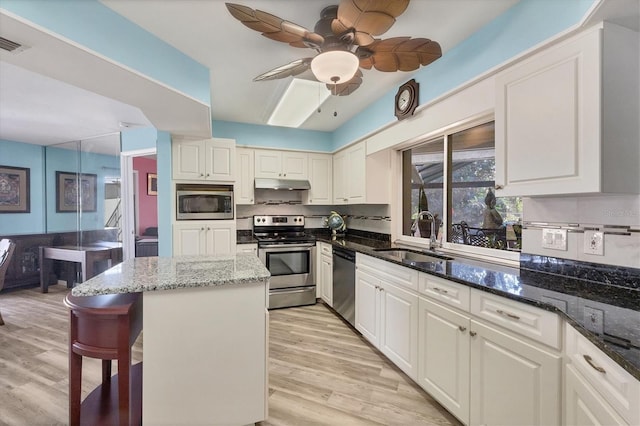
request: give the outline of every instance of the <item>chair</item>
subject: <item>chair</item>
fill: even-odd
[[[470,245],[469,230],[468,224],[464,220],[459,223],[451,225],[451,231],[450,242],[455,243],[461,244],[465,244]]]
[[[15,247],[15,243],[8,239],[1,239],[0,242],[0,292],[4,285],[5,275],[12,257]],[[1,313],[0,314],[0,326],[4,324]]]

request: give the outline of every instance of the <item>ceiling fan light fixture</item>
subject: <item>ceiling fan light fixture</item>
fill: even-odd
[[[353,77],[358,69],[359,65],[359,61],[356,55],[349,51],[339,50],[334,50],[321,53],[313,58],[311,62],[311,69],[315,77],[320,81],[327,84],[340,84],[345,83]]]

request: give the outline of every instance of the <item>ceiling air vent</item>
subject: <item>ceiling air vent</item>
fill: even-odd
[[[18,53],[26,48],[20,44],[2,37],[0,37],[0,49],[10,52]]]

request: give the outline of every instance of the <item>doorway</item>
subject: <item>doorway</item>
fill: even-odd
[[[149,240],[155,239],[157,248],[157,225],[158,221],[157,208],[157,197],[153,190],[153,178],[157,179],[157,168],[152,166],[156,160],[156,148],[121,152],[122,186],[122,200],[123,260],[136,257],[136,243],[142,239]],[[155,227],[155,235],[142,235],[154,233]]]

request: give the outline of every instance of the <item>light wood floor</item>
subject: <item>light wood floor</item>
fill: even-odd
[[[270,311],[270,376],[269,419],[261,425],[447,425],[459,423],[375,349],[323,304],[313,306]],[[49,294],[42,294],[36,289],[17,291],[0,295],[0,308],[6,324],[0,327],[0,425],[47,425],[67,423],[68,360],[67,353],[68,313],[62,302],[67,290],[63,285],[51,286]],[[87,394],[100,383],[100,361],[85,357],[83,372],[83,394]],[[134,345],[134,362],[142,360],[142,337]]]

